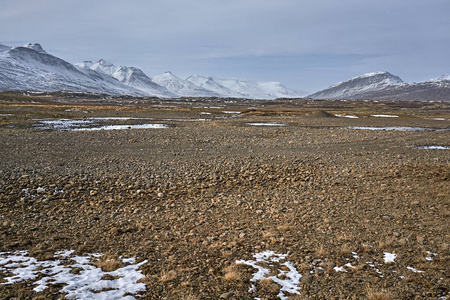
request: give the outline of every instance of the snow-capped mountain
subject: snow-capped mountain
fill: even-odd
[[[144,96],[142,92],[122,84],[116,80],[110,80],[96,74],[88,74],[80,70],[73,65],[44,51],[42,47],[38,44],[28,44],[24,46],[10,48],[3,46],[0,55],[0,90],[14,89],[19,90],[60,91],[64,90],[66,91],[87,92],[102,93],[114,95],[120,95],[125,94],[137,96]]]
[[[206,77],[198,75],[193,75],[189,77],[186,80],[194,84],[195,85],[211,91],[215,92],[223,97],[245,97],[245,95],[227,88],[224,86],[218,83],[211,77]]]
[[[151,79],[158,84],[164,87],[173,93],[180,96],[191,97],[221,97],[221,95],[213,91],[205,89],[190,82],[191,81],[181,79],[170,72],[165,72],[165,73],[152,77]]]
[[[308,96],[308,97],[318,99],[362,99],[385,100],[439,100],[446,101],[450,100],[450,76],[446,75],[440,77],[426,82],[414,83],[405,83],[399,77],[386,72],[376,72],[374,73],[369,73],[353,78],[349,80],[337,83],[324,90],[320,91]]]
[[[0,45],[0,52],[3,52],[7,51],[11,49],[11,47],[1,44]]]
[[[399,77],[387,72],[375,72],[373,73],[369,73],[341,82],[335,84],[323,90],[310,95],[307,97],[321,99],[352,99],[364,97],[364,95],[373,92],[375,92],[403,84],[403,81]]]
[[[86,61],[77,65],[85,67],[95,71],[101,72],[114,78],[128,86],[135,88],[143,92],[147,95],[155,96],[160,97],[177,97],[177,95],[172,93],[168,90],[162,86],[154,82],[141,70],[137,68],[133,67],[120,66],[116,66],[102,59],[100,59],[97,63],[93,64],[89,61]]]
[[[95,63],[88,61],[72,64],[48,53],[38,43],[31,43],[18,47],[11,47],[0,44],[0,91],[9,89],[22,90],[55,91],[63,90],[67,91],[101,93],[113,95],[172,97],[232,97],[239,98],[272,99],[282,97],[301,97],[299,93],[291,91],[278,82],[253,82],[234,79],[218,79],[194,75],[185,80],[180,78],[169,72],[149,78],[142,70],[134,67],[117,66],[102,59]]]
[[[365,99],[388,100],[425,100],[450,101],[450,81],[445,77],[440,80],[432,80],[424,82],[414,83],[407,83],[377,91],[365,95]]]
[[[442,75],[441,77],[431,79],[430,81],[434,82],[445,81],[450,81],[450,74],[444,74],[446,75]]]
[[[193,75],[185,79],[192,83],[203,88],[214,91],[223,96],[230,97],[260,99],[290,98],[299,98],[305,95],[305,93],[298,92],[289,90],[279,82],[255,82],[232,79],[219,79],[210,77],[206,77],[197,75]]]

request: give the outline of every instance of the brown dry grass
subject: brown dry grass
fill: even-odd
[[[261,280],[258,282],[260,287],[265,293],[274,295],[278,294],[280,287],[279,285],[274,282],[273,281],[272,279],[268,278]]]
[[[103,272],[110,272],[118,269],[124,266],[122,262],[117,256],[106,254],[102,256],[98,262],[94,263],[94,265],[102,269]]]
[[[158,280],[159,282],[164,283],[171,281],[176,279],[178,275],[176,271],[174,270],[167,271],[162,269],[160,277]]]
[[[242,274],[237,270],[236,270],[235,266],[229,266],[223,270],[225,280],[231,282],[241,282],[242,280]]]
[[[367,299],[370,300],[388,300],[392,299],[391,295],[386,291],[384,290],[380,290],[367,287],[366,286],[367,292]]]

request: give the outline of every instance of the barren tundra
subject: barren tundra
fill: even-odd
[[[62,299],[123,297],[131,299],[448,299],[450,279],[450,183],[450,106],[436,102],[370,102],[287,100],[272,102],[190,99],[167,100],[117,99],[102,100],[53,96],[37,98],[2,95],[0,105],[0,299]]]

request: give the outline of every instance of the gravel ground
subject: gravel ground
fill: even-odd
[[[41,260],[53,260],[56,251],[75,250],[74,254],[104,253],[103,261],[118,262],[111,270],[121,267],[119,256],[136,257],[138,262],[146,261],[141,268],[146,289],[128,296],[144,299],[272,299],[287,298],[292,299],[443,299],[449,294],[450,274],[450,149],[425,150],[419,146],[450,147],[450,108],[442,104],[401,104],[327,102],[311,104],[284,102],[272,107],[260,103],[230,104],[222,103],[137,105],[123,106],[114,104],[28,103],[0,102],[0,253],[27,250],[29,255]],[[60,131],[39,127],[37,119],[68,119],[87,120],[94,117],[133,117],[142,119],[104,119],[88,126],[110,125],[165,124],[168,128],[89,131]],[[63,299],[57,283],[38,293],[34,290],[34,279],[0,286],[0,299]],[[236,261],[257,261],[254,255],[265,251],[288,255],[280,261],[259,261],[258,265],[270,270],[265,279],[255,280],[256,266]],[[299,294],[285,292],[281,295],[282,281],[292,278],[278,270],[295,270],[301,277],[297,285]],[[428,130],[411,131],[347,129],[347,127],[414,127]],[[12,274],[0,265],[0,283]],[[393,262],[384,262],[385,253],[397,254]],[[285,126],[253,126],[248,123],[270,123]],[[359,118],[334,117],[334,114],[358,116]],[[390,118],[372,115],[397,115]]]

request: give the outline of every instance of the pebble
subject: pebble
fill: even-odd
[[[229,292],[221,294],[219,298],[222,299],[228,299],[232,297],[233,295],[234,297],[234,292]]]

